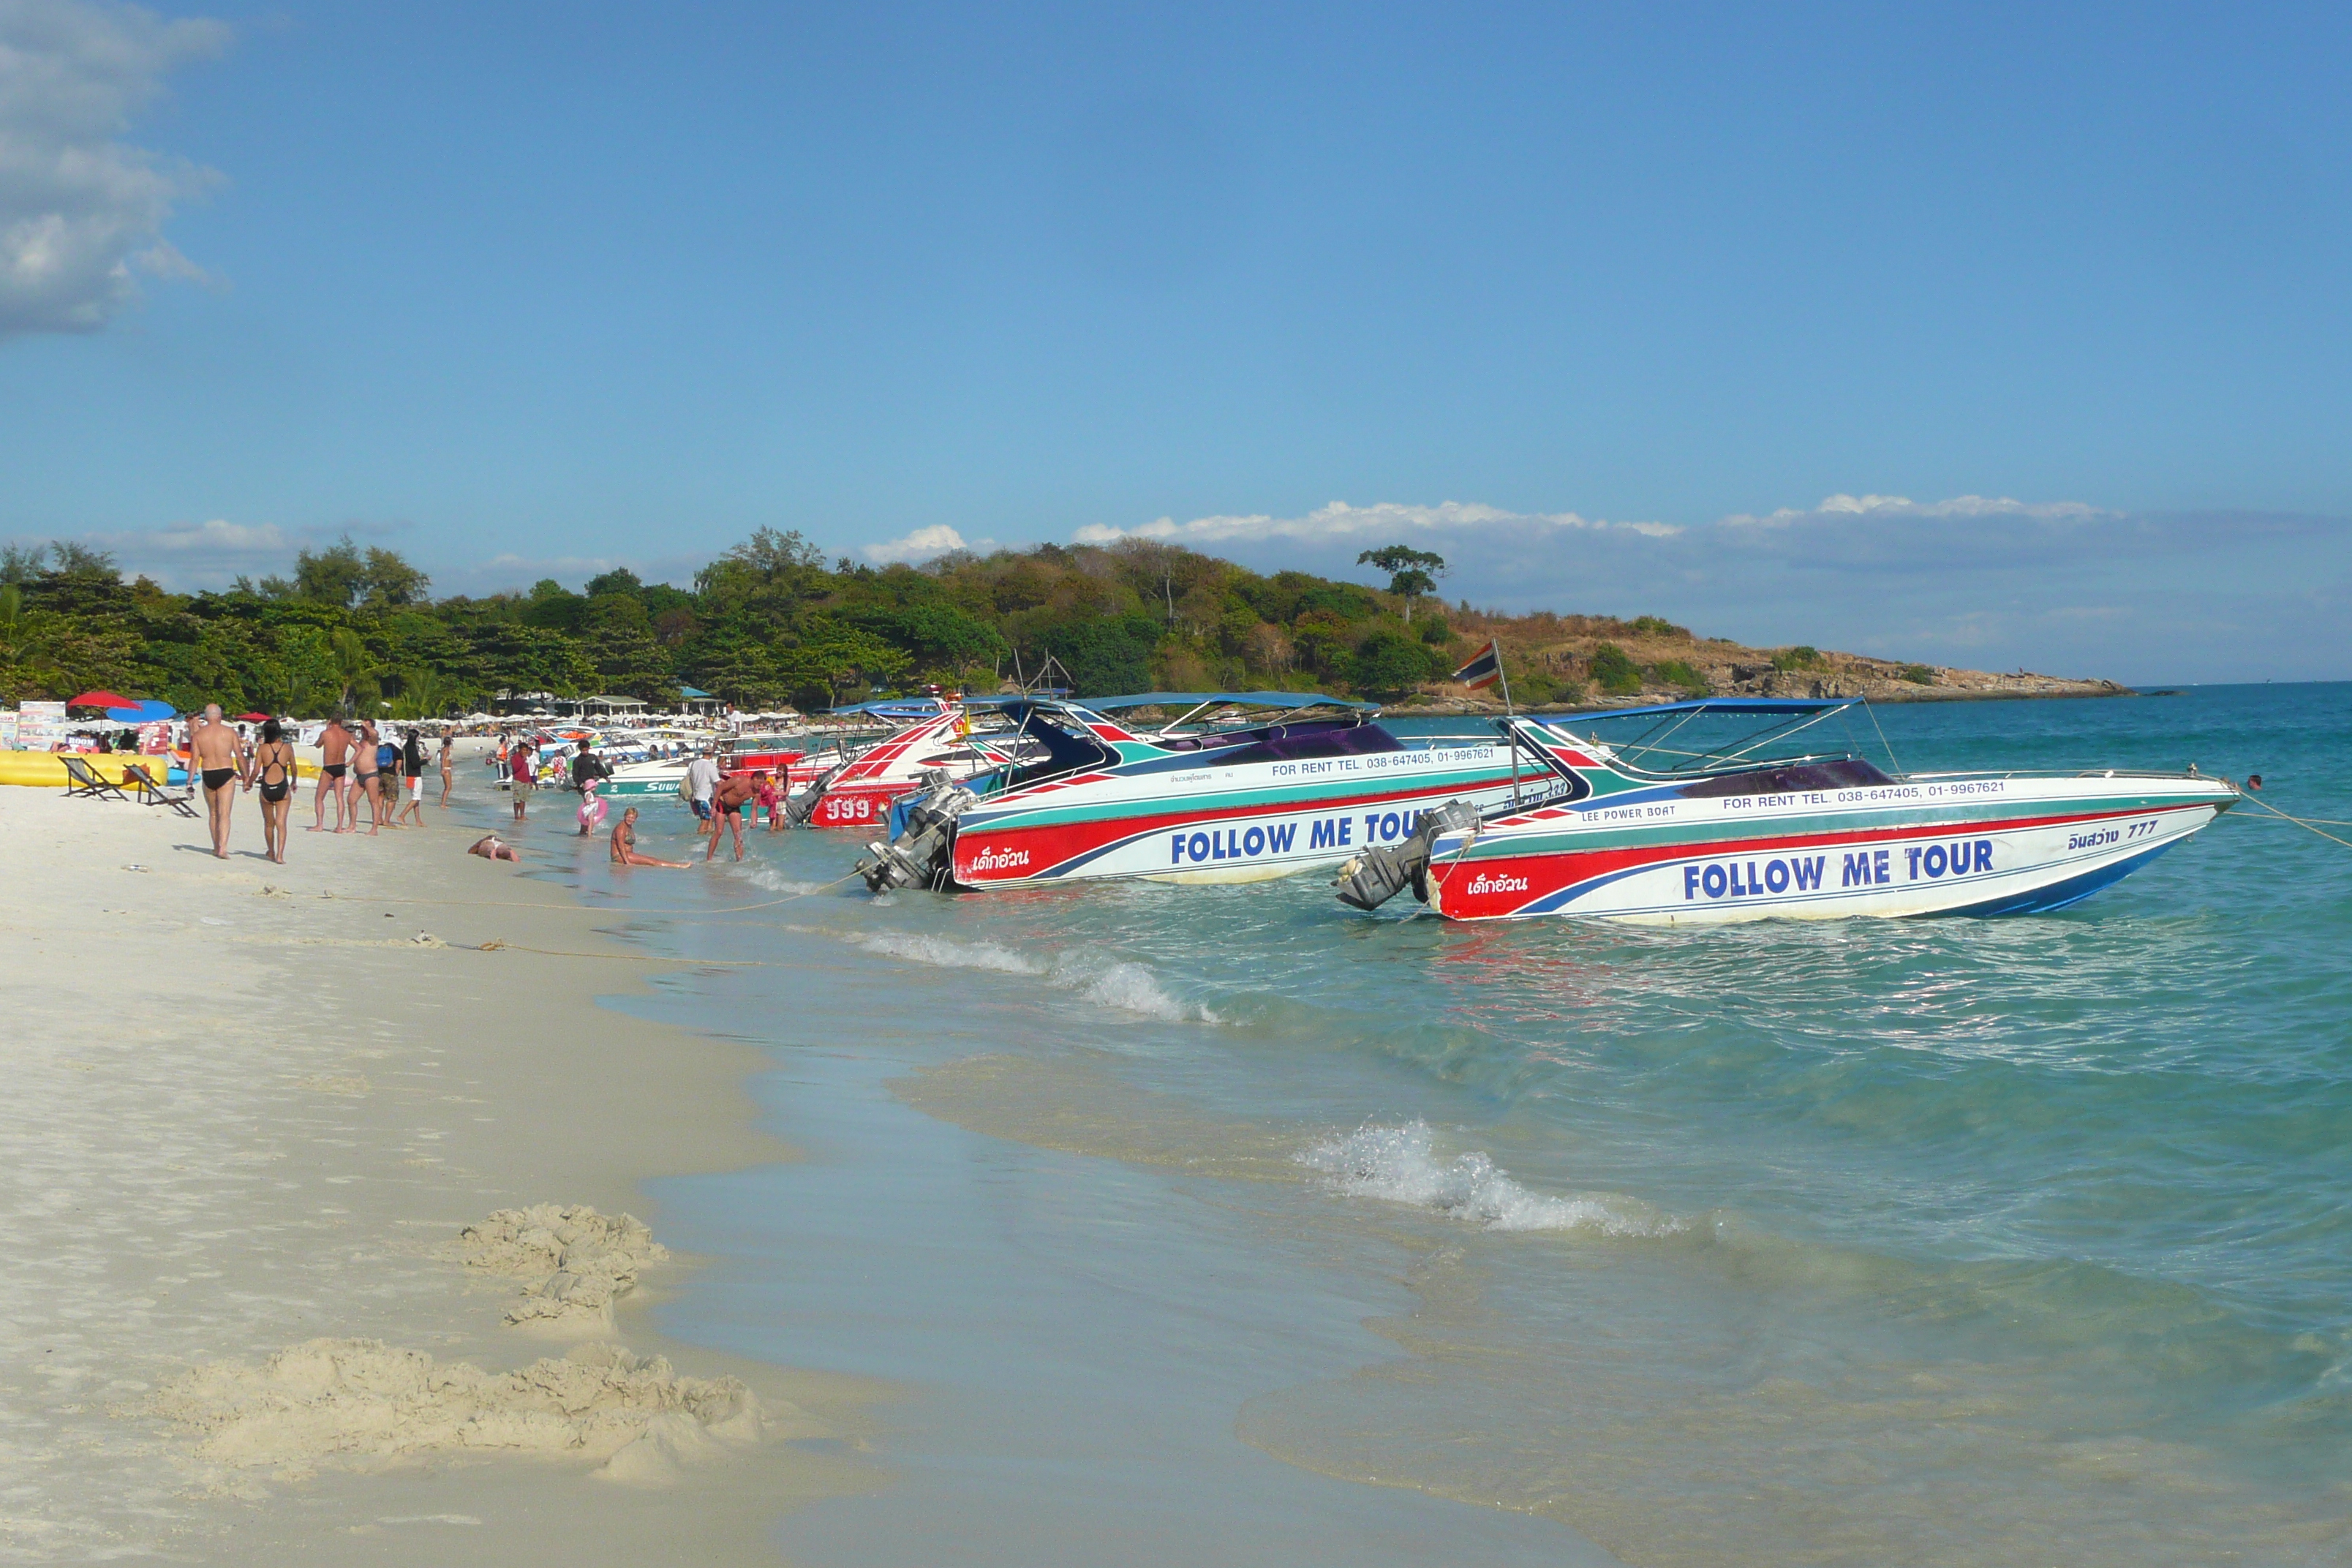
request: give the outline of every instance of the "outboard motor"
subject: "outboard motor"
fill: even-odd
[[[1339,900],[1364,910],[1373,910],[1410,884],[1418,900],[1427,902],[1426,871],[1434,840],[1443,833],[1475,829],[1480,820],[1476,806],[1456,798],[1421,815],[1415,831],[1399,844],[1369,848],[1341,865],[1335,885]]]
[[[792,826],[806,826],[830,783],[847,764],[845,761],[835,764],[819,774],[802,791],[788,795],[785,804],[785,821]]]
[[[879,894],[897,889],[941,889],[948,883],[955,820],[979,798],[950,780],[945,769],[933,769],[923,773],[924,793],[907,806],[904,830],[891,842],[868,844],[872,860],[860,860],[856,868],[872,892]]]

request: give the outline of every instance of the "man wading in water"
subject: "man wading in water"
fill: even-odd
[[[243,753],[236,732],[224,721],[221,707],[215,703],[207,705],[200,720],[190,726],[191,767],[197,770],[207,810],[214,855],[226,859],[231,812],[236,792],[231,787],[242,778]]]
[[[748,776],[739,774],[722,779],[712,797],[713,816],[706,863],[713,858],[724,829],[731,827],[734,857],[738,862],[743,858],[743,812],[756,802],[761,784],[768,776],[762,769]]]

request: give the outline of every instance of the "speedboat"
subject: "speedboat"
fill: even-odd
[[[903,710],[918,715],[911,723],[817,773],[805,788],[793,795],[787,814],[793,822],[814,827],[877,827],[888,822],[894,802],[918,792],[989,773],[1013,762],[1019,749],[1010,738],[976,733],[971,715],[961,701],[929,699]],[[862,711],[882,711],[880,705],[864,705]]]
[[[1486,810],[1531,804],[1563,784],[1513,736],[1401,738],[1371,719],[1378,707],[1309,693],[1153,693],[1085,701],[1029,696],[999,700],[1007,725],[1041,754],[960,784],[939,784],[899,812],[892,841],[869,845],[868,886],[999,889],[1118,879],[1221,883],[1257,881],[1340,863],[1366,846],[1399,842],[1415,832],[1423,810],[1456,798]],[[1149,708],[1177,715],[1157,728],[1130,728],[1109,715]]]
[[[1860,700],[1702,700],[1567,718],[1505,721],[1564,785],[1564,794],[1531,810],[1433,822],[1423,836],[1427,859],[1402,875],[1440,915],[1464,921],[1581,914],[1652,924],[1720,923],[1764,919],[2039,913],[2063,909],[2120,879],[2208,825],[2242,798],[2231,781],[2188,772],[1885,772],[1854,751],[1767,756],[1814,724]],[[1354,896],[1399,879],[1396,867],[1361,866],[1357,888],[1343,874],[1342,900],[1365,907],[1378,900]],[[1701,719],[1747,720],[1744,736],[1716,745],[1696,738]],[[1619,722],[1644,726],[1634,734],[1605,742],[1600,731]]]

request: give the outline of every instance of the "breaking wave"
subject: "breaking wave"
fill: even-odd
[[[1164,1021],[1215,1023],[1221,1021],[1209,1008],[1172,997],[1151,971],[1140,963],[1062,954],[1046,963],[995,943],[967,942],[922,933],[876,931],[849,936],[854,944],[890,958],[940,967],[971,969],[1038,977],[1104,1006]]]
[[[1015,952],[992,943],[960,942],[940,936],[898,932],[875,932],[857,935],[850,939],[857,945],[888,957],[941,967],[977,969],[1013,974],[1043,974],[1045,967]]]
[[[1589,1230],[1614,1237],[1656,1237],[1682,1230],[1682,1222],[1621,1197],[1563,1196],[1530,1192],[1496,1166],[1487,1153],[1474,1151],[1445,1159],[1434,1152],[1433,1130],[1419,1119],[1395,1127],[1368,1123],[1349,1133],[1327,1140],[1294,1155],[1298,1163],[1329,1176],[1335,1188],[1349,1195],[1377,1198],[1429,1209],[1496,1231]]]

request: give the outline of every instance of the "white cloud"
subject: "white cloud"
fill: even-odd
[[[121,142],[135,112],[159,94],[166,73],[185,62],[219,53],[230,37],[226,24],[205,19],[166,20],[143,8],[100,0],[0,0],[0,338],[22,331],[95,331],[137,296],[133,269],[161,278],[212,282],[210,276],[159,237],[174,203],[216,184],[218,174]]]
[[[1917,503],[1905,496],[1835,494],[1826,498],[1811,509],[1781,508],[1763,516],[1737,512],[1721,521],[1731,527],[1788,527],[1802,523],[1860,519],[1896,519],[1916,520],[2012,518],[2057,522],[2083,521],[2120,518],[2123,514],[2077,502],[2025,503],[2011,499],[1966,495],[1931,503]]]
[[[1128,529],[1091,524],[1078,530],[1073,542],[1084,544],[1108,544],[1126,537],[1139,537],[1199,548],[1270,541],[1339,542],[1376,536],[1385,540],[1407,533],[1505,528],[1596,531],[1618,531],[1662,538],[1683,532],[1679,525],[1652,521],[1615,522],[1587,519],[1576,513],[1517,513],[1481,504],[1446,501],[1432,506],[1383,502],[1363,508],[1337,500],[1300,517],[1278,518],[1265,514],[1204,517],[1179,524],[1168,516]]]
[[[966,542],[954,528],[941,523],[916,529],[901,538],[878,544],[861,547],[863,554],[877,563],[916,563],[950,552],[967,548]],[[982,541],[983,547],[992,542]]]
[[[176,524],[137,538],[138,542],[156,549],[176,552],[236,554],[261,552],[284,552],[295,547],[287,535],[274,524],[239,524],[217,518],[197,524]]]

